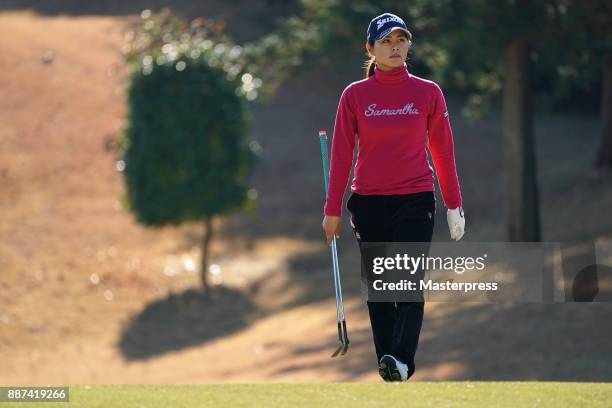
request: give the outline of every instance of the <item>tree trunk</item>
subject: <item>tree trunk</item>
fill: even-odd
[[[537,174],[533,134],[533,127],[531,97],[531,88],[529,72],[529,49],[524,38],[514,38],[508,44],[504,52],[505,72],[503,96],[504,171],[506,192],[506,232],[508,241],[541,241]]]
[[[202,243],[201,254],[201,279],[203,288],[206,293],[209,289],[208,278],[208,264],[209,248],[209,244],[212,238],[213,233],[212,224],[212,218],[208,216],[205,220],[205,229]]]
[[[601,116],[603,125],[599,150],[597,155],[596,168],[600,170],[608,170],[612,169],[612,57],[608,57],[604,62],[603,69],[603,85],[601,105]]]

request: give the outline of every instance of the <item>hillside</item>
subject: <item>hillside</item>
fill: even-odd
[[[201,224],[149,231],[118,206],[123,187],[109,144],[121,129],[124,113],[125,70],[119,53],[125,28],[131,16],[52,15],[7,11],[0,14],[0,173],[0,263],[2,276],[0,283],[0,384],[72,383],[172,383],[290,381],[379,381],[366,309],[359,297],[358,251],[346,218],[339,248],[346,295],[346,311],[353,348],[345,358],[330,360],[337,341],[330,255],[320,227],[323,190],[317,131],[322,128],[331,132],[339,92],[349,82],[360,77],[360,56],[342,68],[318,63],[304,75],[293,79],[271,100],[256,108],[253,133],[264,149],[264,158],[251,179],[260,196],[256,217],[237,215],[214,223],[218,233],[211,252],[220,268],[217,290],[212,298],[199,296],[197,271]],[[612,333],[610,304],[512,304],[508,305],[428,303],[414,380],[536,380],[610,381],[612,377]],[[590,174],[600,124],[595,116],[538,116],[536,130],[544,237],[545,241],[604,240],[612,238],[612,180]],[[457,149],[457,160],[467,220],[466,241],[503,241],[500,124],[496,115],[475,125],[460,118],[460,102],[449,98]],[[444,208],[439,196],[434,240],[448,240]],[[48,50],[55,52],[51,64],[41,62]]]

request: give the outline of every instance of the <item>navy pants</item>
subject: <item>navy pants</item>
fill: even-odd
[[[401,195],[361,195],[353,192],[347,203],[347,208],[351,214],[351,226],[359,244],[363,242],[431,242],[433,233],[435,217],[435,197],[432,191]],[[424,310],[424,302],[368,302],[367,303],[378,362],[383,355],[390,354],[408,365],[408,379],[416,370],[414,361],[423,320]]]

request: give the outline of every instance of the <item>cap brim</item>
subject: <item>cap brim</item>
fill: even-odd
[[[392,32],[398,30],[405,32],[410,38],[411,34],[408,30],[401,27],[399,27],[395,26],[397,27],[392,27],[389,29],[383,32],[373,40],[376,41],[377,41],[382,39],[388,35]]]

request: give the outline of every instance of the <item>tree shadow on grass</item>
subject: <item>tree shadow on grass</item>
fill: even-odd
[[[216,287],[205,294],[197,290],[191,290],[178,294],[172,294],[163,299],[151,303],[140,313],[132,318],[123,330],[118,346],[124,357],[128,360],[142,360],[157,356],[164,353],[183,349],[232,334],[243,329],[258,317],[257,308],[245,294],[239,291],[222,287]]]

